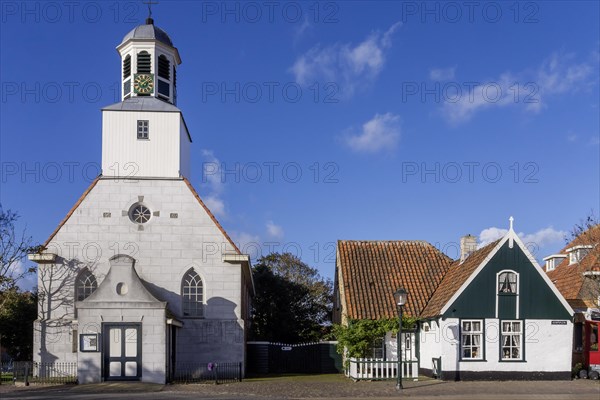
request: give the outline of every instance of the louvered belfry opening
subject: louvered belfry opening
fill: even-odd
[[[151,73],[151,57],[149,53],[145,51],[143,51],[137,54],[137,72],[138,74]]]
[[[123,65],[123,79],[125,80],[130,77],[131,73],[131,57],[132,56],[128,55],[124,58]]]
[[[131,94],[131,55],[127,55],[123,60],[123,94],[125,98],[129,98]]]
[[[170,79],[170,63],[166,56],[162,55],[160,55],[158,59],[158,73],[159,77],[168,80]]]

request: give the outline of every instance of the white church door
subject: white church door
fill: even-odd
[[[140,380],[142,371],[141,360],[142,341],[141,340],[141,324],[104,324],[103,330],[104,342],[103,350],[104,376],[104,380]]]

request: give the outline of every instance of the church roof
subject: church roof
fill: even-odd
[[[102,110],[119,111],[144,111],[167,112],[177,112],[181,113],[181,110],[172,104],[158,99],[152,96],[136,96],[114,104],[102,108]]]
[[[124,36],[122,43],[126,42],[133,39],[148,40],[156,40],[165,44],[169,46],[173,47],[173,43],[171,39],[167,33],[153,24],[153,20],[149,18],[144,25],[140,25],[136,27]]]

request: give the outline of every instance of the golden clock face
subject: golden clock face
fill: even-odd
[[[154,80],[154,74],[134,74],[134,93],[139,94],[150,94],[153,92]]]

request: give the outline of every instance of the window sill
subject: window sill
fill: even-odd
[[[504,363],[525,363],[528,361],[524,360],[506,360],[500,359],[499,362]]]
[[[487,360],[485,359],[460,359],[460,362],[487,362]]]

